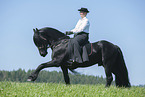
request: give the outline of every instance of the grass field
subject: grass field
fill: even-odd
[[[118,88],[114,86],[108,87],[110,88],[105,88],[104,85],[78,85],[80,84],[75,85],[71,85],[67,86],[64,84],[45,83],[28,83],[10,82],[0,82],[0,97],[145,97],[145,88],[141,87],[122,88]]]

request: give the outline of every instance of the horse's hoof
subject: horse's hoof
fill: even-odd
[[[29,82],[34,81],[34,77],[33,76],[29,76],[27,80]]]
[[[105,85],[105,88],[109,88],[111,86],[109,85]]]
[[[27,80],[27,81],[31,82],[29,81],[35,81],[37,78],[37,74],[33,74],[29,76]]]
[[[31,82],[33,80],[31,79],[27,79],[28,82]]]

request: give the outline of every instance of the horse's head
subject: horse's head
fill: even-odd
[[[60,40],[61,38],[65,37],[66,38],[70,38],[63,33],[57,30],[52,28],[46,27],[47,28],[43,28],[38,30],[37,28],[32,30],[34,31],[34,34],[33,39],[35,44],[37,47],[41,56],[45,57],[46,56],[48,52],[47,51],[48,46],[50,46],[50,47],[54,45],[55,42]]]
[[[34,31],[34,33],[33,40],[38,49],[41,56],[45,57],[47,54],[48,53],[47,50],[49,44],[49,40],[43,36],[43,32],[42,34],[37,28],[32,30]]]

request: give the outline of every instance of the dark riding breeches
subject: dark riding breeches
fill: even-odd
[[[88,56],[87,51],[84,45],[87,43],[88,43],[88,34],[84,32],[78,34],[72,39],[70,39],[69,44],[68,46],[70,59],[74,60],[76,62],[81,63],[86,61],[90,61],[89,60]]]

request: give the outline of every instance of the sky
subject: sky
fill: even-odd
[[[86,7],[91,12],[87,16],[90,22],[89,42],[94,42],[102,40],[106,40],[120,47],[123,53],[129,75],[129,78],[132,85],[136,85],[145,84],[145,62],[144,64],[145,58],[145,0],[0,0],[0,70],[17,70],[20,68],[27,70],[32,69],[36,69],[39,64],[46,62],[51,61],[51,49],[48,49],[48,55],[44,58],[40,56],[38,50],[33,42],[33,28],[37,28],[50,27],[60,30],[62,32],[69,31],[74,28],[77,22],[80,18],[79,12],[77,10],[82,7]],[[83,74],[105,77],[104,67],[100,67],[99,68],[97,64],[93,66],[86,68],[80,68],[75,70]],[[56,71],[61,71],[61,69],[53,67],[54,68],[50,68],[44,69],[51,71],[55,70]]]

